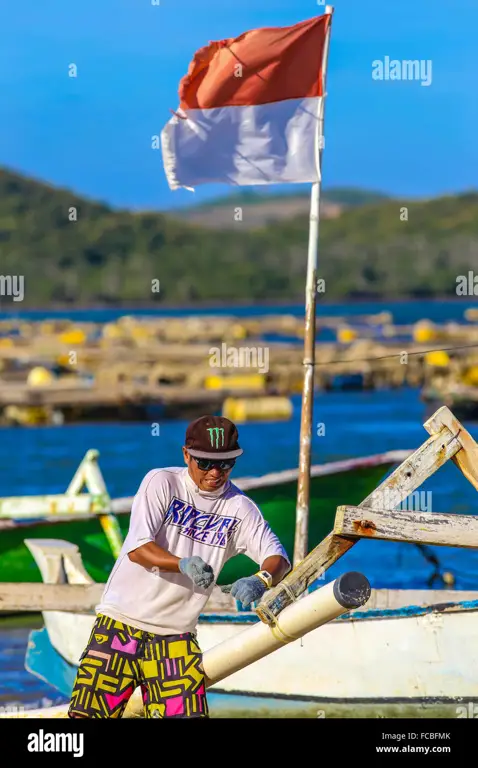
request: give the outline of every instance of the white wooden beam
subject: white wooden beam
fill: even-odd
[[[337,508],[334,530],[337,534],[360,538],[377,539],[455,547],[478,548],[478,517],[470,515],[462,515],[400,510],[382,510],[343,505]]]
[[[447,435],[449,439],[456,439],[460,445],[460,450],[452,457],[454,462],[473,486],[478,490],[478,445],[469,433],[447,407],[443,406],[427,421],[425,422],[424,427],[430,435],[435,435],[441,432]]]
[[[7,612],[36,612],[49,610],[75,612],[91,612],[99,602],[105,585],[98,583],[87,585],[54,584],[34,583],[14,583],[0,582],[0,611]]]
[[[460,450],[461,446],[457,439],[450,435],[448,429],[444,429],[437,434],[431,437],[412,454],[365,499],[359,505],[368,509],[393,509],[398,505]],[[333,531],[306,556],[278,585],[267,592],[256,611],[262,621],[270,625],[275,625],[277,615],[288,605],[304,593],[313,582],[322,577],[325,571],[330,567],[353,546],[357,543],[359,538],[337,534]]]
[[[0,582],[0,612],[14,613],[20,612],[63,611],[78,613],[86,613],[94,610],[95,606],[99,604],[105,585],[101,583],[79,584],[15,583]],[[214,587],[206,606],[207,612],[236,612],[236,602],[230,595],[222,593],[219,587]]]

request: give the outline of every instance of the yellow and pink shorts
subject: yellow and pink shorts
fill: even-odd
[[[201,650],[193,633],[162,636],[140,630],[100,614],[97,618],[86,649],[81,658],[68,712],[69,716],[81,716],[91,718],[120,718],[136,687],[141,686],[145,718],[185,718],[208,717]]]

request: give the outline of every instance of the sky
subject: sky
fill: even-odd
[[[0,14],[0,165],[110,205],[137,210],[166,210],[196,203],[234,191],[226,185],[201,185],[193,192],[169,189],[163,169],[161,150],[152,149],[152,136],[158,135],[178,105],[178,85],[196,50],[211,41],[234,37],[250,29],[267,26],[288,26],[323,13],[326,7],[313,0],[44,0],[2,0]],[[477,130],[478,0],[417,0],[416,4],[391,0],[336,0],[328,66],[322,187],[353,186],[407,198],[429,197],[477,188],[478,169]],[[431,61],[431,82],[372,79],[372,62],[389,59]],[[77,67],[77,78],[68,77],[71,63]],[[298,191],[302,185],[291,185],[287,190]],[[266,191],[285,191],[274,187]]]

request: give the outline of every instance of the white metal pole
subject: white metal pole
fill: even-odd
[[[304,346],[304,380],[302,402],[298,485],[293,563],[295,567],[306,556],[308,549],[308,531],[309,519],[311,450],[314,385],[316,320],[316,295],[318,252],[320,195],[322,174],[322,161],[326,88],[326,78],[333,8],[328,5],[325,10],[326,15],[330,14],[324,47],[322,66],[322,98],[320,102],[318,121],[317,142],[319,181],[312,184],[309,226],[309,237],[307,271]]]

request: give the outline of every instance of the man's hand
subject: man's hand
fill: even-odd
[[[261,598],[265,592],[267,588],[263,581],[258,576],[251,576],[249,577],[240,578],[231,585],[222,586],[221,589],[224,593],[230,592],[233,597],[241,602],[246,607]]]
[[[208,564],[199,556],[193,556],[180,559],[178,566],[180,571],[191,579],[196,586],[206,589],[214,582],[214,573],[212,567]]]

